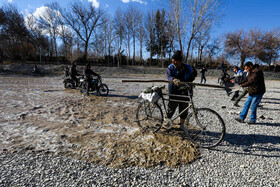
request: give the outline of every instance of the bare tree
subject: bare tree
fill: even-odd
[[[203,28],[199,31],[197,35],[194,39],[197,45],[198,55],[199,62],[202,62],[203,50],[209,41],[210,39],[210,27],[206,26],[208,25],[206,23]]]
[[[117,9],[115,13],[114,22],[114,27],[115,33],[117,37],[118,41],[118,67],[120,66],[122,57],[122,47],[125,34],[126,30],[125,29],[125,19],[123,11],[121,9]]]
[[[156,53],[155,49],[153,48],[156,46],[154,46],[156,34],[155,31],[155,13],[153,11],[149,11],[151,12],[148,12],[145,23],[145,28],[147,35],[147,39],[146,37],[147,43],[147,51],[151,52],[150,53],[150,57],[149,59],[150,61],[150,65],[152,65],[152,61],[153,57]]]
[[[229,33],[225,35],[226,39],[224,43],[225,50],[229,55],[234,57],[238,56],[240,59],[240,63],[241,69],[244,65],[244,61],[245,63],[246,58],[251,57],[251,48],[252,50],[251,44],[251,40],[246,33],[242,30],[241,31],[237,31],[233,33]]]
[[[189,37],[187,50],[187,54],[186,58],[188,59],[189,53],[192,43],[193,40],[201,29],[203,28],[203,25],[207,23],[210,26],[217,24],[220,19],[222,12],[221,8],[222,6],[222,0],[189,0],[189,4],[191,17],[190,36]]]
[[[83,43],[84,47],[84,51],[83,60],[85,62],[87,61],[89,42],[95,28],[96,28],[100,26],[105,23],[103,22],[99,19],[103,16],[104,12],[100,10],[101,9],[96,10],[91,3],[87,3],[83,4],[82,2],[76,3],[70,5],[71,10],[67,12],[68,11],[64,11],[63,15],[64,21],[69,27],[71,27],[78,37]]]
[[[207,43],[206,49],[208,56],[210,64],[212,64],[213,58],[213,56],[217,55],[220,51],[220,48],[221,40],[217,38],[215,39],[211,42],[208,45]]]
[[[23,16],[15,6],[11,5],[6,5],[1,8],[1,13],[3,17],[1,17],[1,22],[0,26],[1,30],[0,35],[0,41],[1,39],[0,45],[1,51],[6,55],[11,58],[18,59],[25,58],[30,55],[30,34],[28,30],[25,25],[24,17]]]
[[[92,43],[98,53],[107,58],[107,64],[109,64],[111,55],[112,55],[112,45],[114,38],[115,40],[115,35],[113,25],[113,21],[110,16],[111,15],[106,14],[106,16],[104,16],[101,18],[104,23],[98,30],[94,33],[95,39]]]
[[[172,27],[172,29],[174,29],[177,35],[177,39],[180,47],[180,50],[183,51],[183,47],[182,38],[185,36],[186,28],[188,21],[188,16],[186,16],[186,1],[184,0],[169,0],[170,13],[169,11],[169,13]],[[174,33],[173,31],[172,34]]]
[[[134,9],[136,9],[132,6],[128,6],[130,7],[124,12],[125,22],[125,28],[126,32],[125,30],[126,47],[127,51],[126,52],[128,57],[127,60],[129,61],[131,57],[130,48],[131,41],[133,29],[133,25]]]
[[[51,46],[50,56],[52,56],[54,50],[55,56],[58,56],[57,43],[57,36],[59,32],[58,30],[61,18],[61,15],[59,11],[60,9],[60,7],[58,3],[52,3],[46,5],[47,7],[42,13],[38,19],[39,19],[38,22],[39,28],[43,30],[50,36]]]
[[[142,65],[143,59],[143,46],[144,40],[146,36],[143,20],[143,12],[140,11],[139,13],[138,20],[138,24],[139,24],[137,28],[138,29],[137,32],[137,37],[139,41],[140,45],[140,62]]]
[[[36,51],[37,52],[35,53],[40,55],[40,62],[42,62],[42,56],[46,56],[49,50],[49,46],[47,37],[43,35],[43,34],[42,30],[38,27],[37,20],[32,14],[27,14],[25,17],[25,24],[30,34],[30,41],[33,45]]]
[[[256,45],[255,46],[254,54],[257,58],[266,63],[270,66],[274,63],[279,56],[280,44],[280,33],[279,29],[273,29],[275,30],[271,31],[265,33],[264,32],[262,36],[257,38],[258,39],[259,39]],[[251,35],[256,37],[259,36],[259,33],[252,30],[250,33]]]

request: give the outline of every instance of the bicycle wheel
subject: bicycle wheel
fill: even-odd
[[[201,108],[199,109],[195,109],[195,116],[193,112],[189,114],[186,120],[183,128],[187,135],[193,143],[197,144],[199,147],[206,148],[210,148],[218,145],[223,139],[225,135],[225,125],[223,120],[218,113],[211,109],[205,108]]]
[[[98,92],[97,90],[98,94],[98,95],[103,96],[107,96],[109,92],[109,90],[106,84],[101,84],[98,88]]]
[[[136,121],[138,125],[142,130],[147,131],[156,132],[161,128],[163,121],[163,114],[162,110],[158,104],[156,103],[151,103],[147,101],[142,101],[139,105],[137,109],[136,116]]]

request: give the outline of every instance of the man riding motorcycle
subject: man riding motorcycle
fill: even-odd
[[[89,89],[94,86],[96,89],[97,87],[97,82],[95,83],[93,83],[92,79],[93,81],[92,75],[95,76],[97,76],[99,80],[101,77],[101,76],[93,71],[92,72],[91,66],[92,65],[88,64],[86,66],[86,70],[85,68],[84,73],[87,83],[88,83],[86,94],[89,95]],[[94,84],[96,85],[91,85]]]
[[[76,65],[74,63],[71,68],[70,73],[71,78],[74,82],[75,83],[75,87],[79,86],[78,85],[78,80],[77,76],[81,76],[80,75],[77,71],[76,69]]]

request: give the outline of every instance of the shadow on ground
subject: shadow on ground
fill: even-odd
[[[227,153],[232,153],[244,155],[250,155],[266,157],[275,157],[280,158],[280,150],[279,146],[280,142],[280,136],[259,135],[257,134],[226,134],[224,141],[229,143],[231,145],[222,144],[212,150],[221,151]],[[232,146],[235,146],[235,149],[232,148]],[[227,147],[226,149],[223,147]]]

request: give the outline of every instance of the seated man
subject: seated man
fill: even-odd
[[[75,83],[75,87],[79,86],[78,85],[78,80],[77,76],[81,75],[77,72],[76,67],[76,66],[74,63],[71,68],[70,73],[71,78]]]
[[[95,86],[95,87],[98,85],[92,85],[92,76],[97,76],[98,78],[102,77],[100,75],[92,71],[91,66],[92,65],[88,64],[86,66],[86,70],[85,68],[84,73],[86,80],[88,83],[89,84],[87,88],[87,93],[86,93],[88,96],[89,92],[89,88]]]

